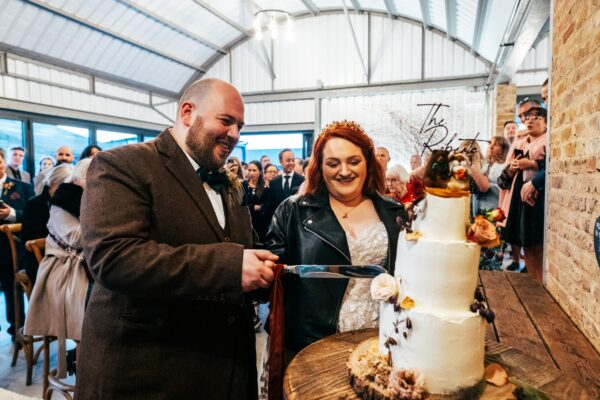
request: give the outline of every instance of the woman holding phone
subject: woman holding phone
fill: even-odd
[[[522,200],[520,195],[522,186],[533,178],[541,166],[545,165],[546,149],[546,122],[547,114],[546,110],[540,107],[533,107],[524,113],[522,117],[527,129],[528,136],[518,140],[515,144],[513,154],[509,155],[508,164],[498,180],[499,187],[510,190],[507,195],[502,198],[501,205],[507,217],[505,228],[503,232],[503,239],[507,242],[524,248],[526,266],[538,282],[542,283],[543,277],[543,268],[542,263],[543,255],[544,219],[544,193],[540,192],[530,199]]]

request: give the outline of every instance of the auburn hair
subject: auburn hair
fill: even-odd
[[[363,189],[363,194],[369,195],[385,193],[385,175],[382,167],[376,159],[376,148],[373,141],[357,123],[351,122],[344,121],[340,122],[335,122],[327,126],[321,133],[314,144],[306,175],[307,184],[304,193],[309,194],[322,193],[326,192],[326,188],[323,178],[323,153],[326,143],[333,138],[338,138],[346,140],[354,144],[360,148],[367,164],[366,169],[366,177]]]

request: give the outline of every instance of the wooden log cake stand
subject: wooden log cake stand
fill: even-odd
[[[284,382],[284,399],[289,400],[359,400],[349,384],[346,363],[351,352],[358,344],[367,339],[377,337],[378,329],[367,329],[336,334],[318,341],[304,349],[293,359],[285,373]],[[518,350],[495,342],[486,341],[486,357],[502,364],[510,376],[541,390],[547,394],[553,399],[594,399],[595,397],[568,375]],[[446,398],[443,396],[432,395],[427,398],[431,400]]]

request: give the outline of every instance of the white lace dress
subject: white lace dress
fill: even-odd
[[[338,331],[342,332],[366,328],[374,328],[378,326],[379,316],[379,302],[371,300],[370,287],[372,279],[350,278],[348,284],[339,314]],[[388,251],[388,238],[384,223],[380,222],[361,232],[359,236],[355,239],[346,234],[347,240],[353,265],[373,264],[382,266],[385,262]]]

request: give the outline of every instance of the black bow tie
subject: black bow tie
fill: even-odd
[[[217,171],[212,171],[200,168],[196,172],[197,176],[203,181],[201,182],[207,183],[211,188],[217,192],[220,192],[222,188],[228,184],[228,177],[226,173]]]

